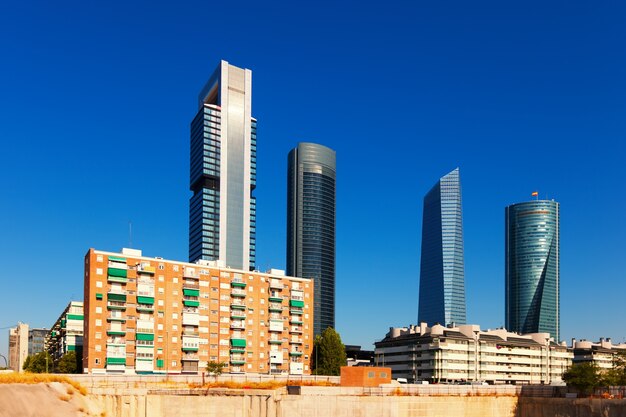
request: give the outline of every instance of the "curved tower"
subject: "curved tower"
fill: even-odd
[[[328,327],[335,327],[335,240],[336,154],[332,149],[313,143],[299,143],[297,147],[290,151],[288,158],[287,235],[287,274],[291,276],[314,279],[314,334],[318,335]]]
[[[560,303],[559,296],[560,274],[559,262],[560,258],[559,202],[545,200],[539,200],[509,205],[505,210],[505,322],[508,330],[523,333],[547,332],[558,342],[560,334]]]
[[[466,324],[466,306],[464,276],[464,256],[460,175],[458,167],[441,178],[424,197],[419,297],[418,322],[425,322],[431,325],[438,323],[442,325],[457,324]]]

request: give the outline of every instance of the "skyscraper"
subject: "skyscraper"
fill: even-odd
[[[322,145],[310,143],[299,143],[297,147],[290,151],[288,158],[288,170],[287,275],[314,279],[314,334],[318,335],[328,327],[335,327],[335,226],[336,172],[336,152]]]
[[[523,333],[544,332],[549,333],[558,343],[560,335],[560,305],[559,296],[560,274],[560,234],[559,230],[560,208],[556,201],[538,200],[510,205],[505,210],[505,321],[507,330]]]
[[[424,197],[419,298],[418,322],[425,322],[431,325],[437,323],[444,325],[466,323],[466,308],[464,274],[464,260],[461,191],[459,167],[441,178]]]
[[[255,268],[256,199],[251,195],[256,185],[256,121],[251,115],[251,71],[233,66],[222,60],[218,67],[201,91],[199,97],[199,110],[191,124],[190,169],[190,187],[194,194],[190,199],[189,232],[189,258],[192,263],[198,259],[223,261],[226,266],[246,270]]]

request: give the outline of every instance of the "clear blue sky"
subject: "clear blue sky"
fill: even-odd
[[[485,2],[450,1],[269,3],[215,2],[21,2],[3,2],[0,8],[0,329],[21,320],[35,326],[50,326],[69,300],[82,298],[83,255],[90,247],[113,251],[129,245],[128,222],[133,221],[133,245],[149,255],[181,260],[187,259],[189,124],[197,109],[196,95],[221,58],[253,70],[253,114],[258,120],[258,264],[261,269],[285,267],[286,153],[300,141],[320,142],[338,151],[337,252],[337,326],[345,342],[369,347],[392,327],[416,322],[423,196],[440,176],[459,165],[463,190],[468,320],[491,329],[504,323],[504,206],[529,199],[532,190],[561,202],[561,313],[563,338],[626,337],[623,306],[626,289],[626,187],[622,173],[626,152],[626,5],[619,1]],[[0,330],[0,354],[7,351],[7,329]]]

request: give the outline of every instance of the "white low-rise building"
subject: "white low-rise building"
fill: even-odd
[[[626,344],[613,344],[610,338],[601,338],[599,342],[593,342],[582,339],[578,341],[576,339],[572,339],[573,362],[576,363],[593,362],[602,370],[612,369],[615,361],[615,356],[619,353],[626,353]]]
[[[541,384],[557,383],[562,381],[562,375],[572,363],[573,353],[563,344],[556,344],[547,333],[537,333],[521,335],[501,329],[483,331],[476,325],[463,325],[456,327],[446,327],[439,325],[428,327],[424,322],[419,325],[402,328],[392,328],[383,340],[375,343],[375,355],[377,365],[391,367],[393,378],[405,378],[410,381],[451,382],[464,382],[481,381],[490,383]]]

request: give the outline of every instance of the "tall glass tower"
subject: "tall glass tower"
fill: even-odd
[[[460,175],[458,167],[441,178],[424,197],[419,298],[418,322],[425,322],[431,325],[437,323],[444,325],[466,323],[466,307],[464,273],[464,256]]]
[[[287,261],[287,275],[314,279],[314,334],[318,335],[328,327],[335,327],[335,226],[336,172],[336,152],[326,147],[311,143],[301,143],[288,154]]]
[[[505,210],[505,321],[507,330],[523,333],[547,332],[558,342],[560,335],[560,301],[559,296],[560,274],[560,234],[559,230],[560,208],[556,201],[538,200],[510,205]]]
[[[255,259],[256,202],[252,194],[256,184],[256,121],[251,115],[251,71],[233,66],[222,60],[200,93],[198,102],[199,110],[191,124],[190,169],[190,188],[194,195],[190,199],[189,224],[189,258],[192,263],[198,259],[223,261],[226,266],[246,270],[254,269]]]

